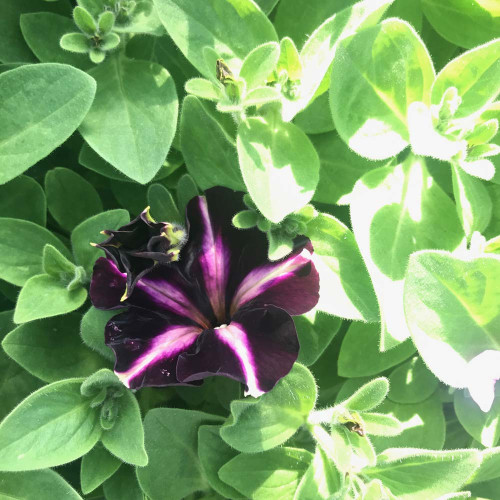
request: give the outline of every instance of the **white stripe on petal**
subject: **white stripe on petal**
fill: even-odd
[[[239,361],[245,378],[245,382],[248,388],[245,394],[250,396],[257,397],[265,392],[260,389],[257,377],[256,367],[244,327],[235,321],[227,326],[216,328],[214,331],[217,337],[229,347],[235,354]]]
[[[290,277],[298,270],[302,267],[311,262],[311,252],[305,247],[301,253],[290,257],[279,263],[264,265],[250,271],[241,283],[235,293],[231,307],[232,314],[240,307],[273,286]]]
[[[202,330],[202,329],[191,326],[174,326],[169,328],[152,340],[151,347],[135,361],[131,368],[124,372],[115,372],[119,379],[128,387],[130,387],[130,382],[153,365],[165,359],[172,358],[192,345]]]

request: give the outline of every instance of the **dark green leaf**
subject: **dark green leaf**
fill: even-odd
[[[87,55],[65,51],[60,45],[60,40],[63,35],[76,29],[75,25],[71,19],[54,13],[46,12],[36,12],[21,15],[20,22],[21,31],[27,44],[41,62],[51,62],[68,64],[84,70],[89,69],[92,65]]]
[[[203,424],[220,424],[222,419],[213,415],[196,411],[171,408],[158,408],[149,411],[144,421],[144,425],[146,441],[146,450],[149,457],[148,466],[137,469],[139,482],[144,492],[153,500],[179,500],[195,491],[206,489],[208,485],[204,477],[197,453],[198,445],[198,428]]]
[[[47,207],[45,195],[40,184],[30,177],[26,176],[20,176],[5,184],[0,187],[0,217],[16,218],[30,221],[42,226],[46,226],[46,213]]]
[[[17,471],[39,469],[60,465],[72,461],[90,451],[98,440],[101,433],[96,412],[89,407],[90,401],[80,395],[80,385],[83,379],[68,379],[45,386],[29,396],[0,424],[0,470],[9,471]]]
[[[58,167],[47,172],[45,179],[45,188],[49,212],[60,225],[64,229],[69,232],[84,220],[102,211],[103,209],[102,203],[96,190],[91,184],[78,174],[70,169]]]
[[[59,279],[44,274],[31,277],[24,285],[18,298],[15,311],[14,320],[17,323],[23,323],[31,321],[60,315],[68,313],[77,309],[84,303],[87,297],[87,290],[82,287],[79,287],[73,290],[69,290],[66,284]]]
[[[189,96],[184,99],[180,129],[182,150],[189,173],[194,177],[202,189],[207,189],[213,186],[220,185],[237,190],[243,190],[244,186],[238,163],[237,153],[234,144],[222,127],[213,117],[209,115],[200,101],[195,96]]]
[[[29,500],[33,499],[40,500],[52,500],[56,499],[73,500],[82,500],[79,494],[57,473],[48,469],[43,470],[11,473],[0,473],[0,497],[6,500]]]
[[[0,183],[5,183],[22,173],[48,154],[67,139],[79,125],[89,109],[95,94],[95,81],[85,73],[71,66],[52,63],[25,65],[13,70],[0,74],[0,100],[2,104],[0,112],[0,121],[3,125],[0,134]]]
[[[124,174],[137,182],[144,184],[150,181],[160,169],[168,153],[176,129],[178,104],[174,83],[169,73],[158,64],[144,61],[131,60],[112,55],[108,60],[90,71],[91,76],[97,81],[97,91],[95,100],[79,129],[85,140],[98,154]]]
[[[269,392],[256,399],[248,398],[232,401],[231,406],[231,415],[220,431],[221,436],[231,447],[248,454],[271,449],[283,443],[296,432],[299,427],[305,423],[316,401],[317,390],[313,376],[305,367],[296,363],[290,373],[279,381],[277,385]]]
[[[88,376],[105,364],[99,356],[88,349],[82,347],[78,332],[80,316],[77,313],[34,322],[17,327],[6,336],[2,343],[3,348],[8,355],[28,371],[46,382],[52,382],[64,378]]]
[[[80,475],[81,479],[81,488],[83,493],[87,494],[93,491],[116,472],[123,462],[111,455],[102,445],[98,444],[82,458]]]
[[[43,249],[46,244],[51,244],[69,258],[69,253],[59,239],[46,229],[38,225],[28,221],[18,219],[0,218],[0,278],[18,286],[22,286],[30,278],[42,272],[42,259]]]
[[[130,391],[125,390],[120,398],[118,398],[118,414],[113,426],[110,430],[104,432],[101,439],[104,446],[115,456],[127,463],[139,466],[146,466],[148,459],[144,446],[144,431],[139,406],[135,397]]]
[[[240,454],[225,464],[219,471],[219,477],[225,482],[237,490],[248,498],[263,500],[268,498],[285,499],[292,498],[301,480],[313,458],[312,454],[306,450],[281,447],[266,452],[255,454]]]

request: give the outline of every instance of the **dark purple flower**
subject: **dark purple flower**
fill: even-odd
[[[139,216],[128,224],[121,227],[117,230],[106,230],[101,233],[111,236],[102,243],[93,245],[104,250],[106,254],[116,265],[119,271],[126,274],[126,287],[121,301],[130,296],[137,281],[157,264],[166,264],[178,260],[180,249],[185,242],[186,236],[184,229],[175,224],[160,222],[156,222],[149,213],[149,206]]]
[[[119,269],[112,259],[101,258],[96,262],[90,291],[93,304],[98,308],[111,309],[128,306],[128,310],[112,318],[106,326],[105,339],[116,355],[115,371],[126,386],[133,388],[182,384],[198,384],[200,380],[213,375],[224,375],[246,384],[250,395],[256,396],[268,391],[289,372],[298,356],[299,342],[291,315],[304,314],[318,302],[319,276],[311,260],[312,247],[307,239],[303,239],[289,256],[273,263],[267,260],[267,242],[264,234],[255,229],[241,231],[233,227],[231,221],[233,214],[245,208],[240,195],[224,188],[212,188],[203,196],[192,198],[187,208],[189,239],[181,251],[178,262],[156,266],[142,276],[125,302],[119,302],[126,285],[126,274]]]

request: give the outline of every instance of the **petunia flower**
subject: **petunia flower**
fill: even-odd
[[[178,262],[153,267],[140,277],[132,292],[124,302],[120,301],[126,286],[126,275],[111,258],[99,258],[95,265],[90,292],[93,304],[100,309],[113,309],[127,306],[128,310],[112,318],[105,327],[105,342],[114,350],[116,357],[115,372],[126,386],[133,389],[145,386],[192,385],[211,375],[223,375],[244,383],[249,394],[255,397],[269,390],[290,371],[298,356],[299,342],[291,315],[303,314],[315,306],[319,297],[319,276],[311,260],[312,247],[306,237],[297,242],[292,254],[278,261],[270,262],[267,258],[267,243],[265,235],[256,229],[238,230],[230,223],[234,214],[244,209],[241,195],[224,188],[211,188],[202,196],[191,199],[186,209],[189,238],[180,252]]]
[[[115,263],[120,272],[125,273],[127,277],[125,290],[121,300],[125,300],[132,292],[135,285],[140,278],[159,263],[164,264],[178,260],[180,250],[185,240],[186,234],[183,228],[175,224],[155,221],[149,213],[149,206],[140,215],[128,224],[121,227],[117,230],[105,230],[101,232],[111,237],[99,244],[92,245],[105,251],[106,255]]]

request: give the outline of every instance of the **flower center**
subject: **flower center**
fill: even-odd
[[[221,326],[214,327],[214,330],[225,328],[228,326],[228,325],[224,323],[224,324],[219,325]]]

